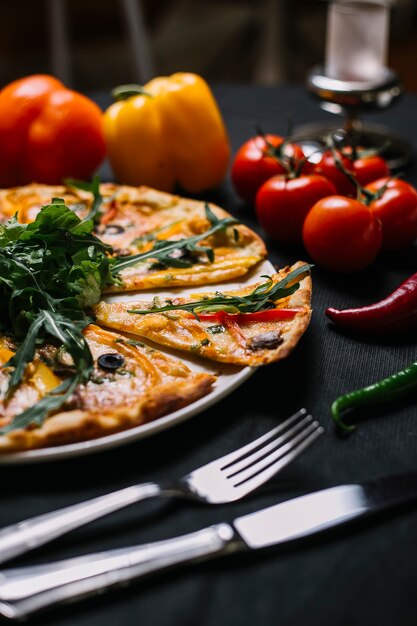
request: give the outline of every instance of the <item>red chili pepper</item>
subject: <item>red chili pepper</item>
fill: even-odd
[[[417,272],[401,284],[398,288],[383,300],[367,306],[359,308],[340,310],[328,308],[325,313],[336,325],[349,329],[377,334],[385,332],[402,332],[417,329]]]
[[[282,308],[280,309],[271,309],[250,313],[230,314],[223,311],[220,311],[216,313],[198,314],[198,317],[203,321],[215,321],[220,323],[224,320],[226,316],[238,324],[243,324],[247,322],[258,321],[277,321],[281,320],[292,319],[302,309],[286,309]],[[191,313],[187,317],[194,317]]]

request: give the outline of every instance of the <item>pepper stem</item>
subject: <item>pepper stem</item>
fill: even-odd
[[[153,97],[153,95],[144,89],[143,86],[136,84],[126,84],[115,87],[111,92],[113,99],[117,101],[125,100],[133,96],[139,95],[143,95],[149,97]]]

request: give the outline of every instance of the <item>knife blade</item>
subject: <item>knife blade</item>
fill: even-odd
[[[417,498],[417,472],[384,477],[355,484],[342,485],[305,495],[236,519],[233,524],[248,547],[254,549],[288,542],[323,531],[327,529],[401,504]]]
[[[135,579],[183,563],[220,556],[235,551],[250,550],[288,543],[358,519],[417,499],[417,473],[408,473],[329,488],[292,499],[235,519],[232,524],[221,523],[184,536],[149,544],[107,551],[43,565],[10,569],[0,572],[0,614],[11,619],[19,619],[46,607],[65,601],[73,601],[118,585],[126,584]]]

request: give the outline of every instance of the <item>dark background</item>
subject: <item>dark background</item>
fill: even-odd
[[[347,439],[336,437],[328,409],[337,395],[382,378],[416,360],[417,334],[398,339],[384,338],[372,342],[335,331],[322,315],[326,306],[352,306],[378,300],[417,269],[415,248],[404,253],[382,257],[367,271],[352,277],[335,276],[316,268],[313,272],[313,316],[311,325],[295,351],[284,361],[258,370],[241,388],[211,409],[170,430],[143,441],[89,457],[31,466],[2,467],[0,527],[30,516],[56,509],[136,482],[173,479],[257,437],[304,405],[325,428],[325,435],[272,482],[265,491],[236,504],[211,508],[188,503],[150,502],[134,506],[77,531],[43,549],[15,562],[19,564],[37,563],[104,549],[167,538],[222,521],[312,490],[389,473],[417,470],[417,414],[415,393],[406,400],[364,412],[365,422]],[[417,508],[411,507],[286,550],[273,550],[235,556],[179,570],[139,583],[129,589],[88,600],[82,604],[62,607],[31,621],[36,626],[238,626],[374,626],[416,626],[415,572],[417,549]],[[251,134],[254,119],[273,132],[285,132],[288,113],[300,122],[327,118],[299,87],[265,88],[224,86],[214,89],[231,136],[233,151]],[[417,143],[417,97],[408,95],[398,106],[378,118]],[[257,229],[253,213],[239,202],[227,179],[223,188],[211,198]],[[272,261],[280,265],[305,257],[303,250],[286,250],[267,240]],[[416,165],[408,171],[407,178],[417,184]],[[108,103],[107,97],[96,96],[102,107]]]
[[[81,90],[108,89],[126,82],[144,82],[153,75],[161,75],[181,70],[198,72],[211,82],[248,83],[273,85],[303,82],[307,71],[312,65],[323,61],[326,22],[327,2],[320,0],[134,0],[142,26],[139,38],[139,53],[132,48],[128,26],[133,23],[124,0],[0,0],[0,86],[18,77],[39,72],[52,72],[74,87]],[[407,90],[417,92],[417,0],[387,0],[392,7],[391,18],[389,63],[403,78]]]
[[[305,405],[327,430],[317,443],[262,492],[243,502],[212,508],[192,504],[160,502],[142,503],[81,529],[41,550],[18,560],[16,564],[37,563],[88,552],[173,537],[315,489],[388,473],[417,470],[417,423],[416,394],[401,402],[364,412],[361,427],[345,440],[335,435],[328,408],[336,396],[391,374],[416,360],[417,335],[394,340],[388,337],[372,341],[335,331],[323,315],[326,306],[345,307],[369,303],[386,295],[417,268],[415,248],[401,254],[382,256],[369,270],[353,277],[334,276],[315,267],[312,324],[296,349],[286,361],[259,370],[242,387],[213,408],[168,431],[141,442],[85,458],[31,466],[3,466],[0,493],[0,527],[137,482],[175,478],[255,438]],[[124,590],[35,617],[35,626],[270,626],[416,626],[415,574],[417,551],[417,509],[412,508],[379,518],[284,551],[273,550],[237,556],[168,573]],[[252,134],[252,123],[257,122],[270,132],[285,133],[289,117],[297,124],[328,118],[299,86],[310,66],[323,60],[326,5],[318,0],[142,0],[144,31],[155,75],[180,70],[197,71],[212,83],[230,134],[233,151]],[[29,73],[55,71],[58,60],[52,50],[53,37],[65,35],[66,44],[62,74],[67,83],[94,96],[103,108],[110,103],[107,93],[115,84],[142,79],[129,42],[125,8],[120,0],[0,0],[0,85]],[[375,118],[407,136],[417,149],[417,97],[409,92],[417,92],[417,24],[415,0],[401,0],[393,4],[389,65],[401,73],[408,93],[399,105]],[[257,229],[252,211],[242,205],[234,194],[228,177],[222,189],[209,197]],[[267,240],[272,261],[280,266],[306,256],[302,250],[284,249]],[[56,32],[56,5],[64,11],[63,31]],[[417,184],[416,164],[406,172],[407,179]],[[102,171],[105,179],[112,175],[106,165]]]

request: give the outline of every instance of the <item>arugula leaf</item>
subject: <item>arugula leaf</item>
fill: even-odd
[[[83,218],[82,223],[90,227],[89,222],[95,225],[99,222],[102,216],[100,210],[103,199],[100,192],[100,177],[96,174],[90,182],[73,179],[66,179],[65,182],[68,186],[71,186],[93,194],[93,204],[88,214]]]
[[[5,368],[12,367],[14,368],[9,381],[8,390],[8,395],[11,394],[22,379],[27,364],[33,360],[36,348],[36,340],[43,322],[42,318],[35,318],[30,326],[26,337],[19,349],[3,367]]]
[[[216,292],[214,297],[207,297],[200,300],[174,305],[171,300],[165,300],[168,304],[161,306],[158,298],[151,308],[144,310],[131,309],[128,313],[145,315],[155,313],[161,313],[176,310],[190,311],[199,321],[199,313],[211,313],[221,311],[232,313],[246,313],[275,308],[277,300],[290,296],[298,290],[300,284],[296,279],[301,279],[305,277],[313,266],[306,264],[292,271],[274,285],[271,276],[261,276],[268,281],[259,285],[249,294],[245,296],[232,295]]]
[[[0,432],[4,432],[34,422],[38,424],[53,410],[57,410],[68,397],[77,384],[88,380],[93,369],[93,359],[88,345],[82,333],[83,328],[92,321],[86,314],[85,309],[97,303],[100,299],[103,287],[116,281],[110,270],[115,261],[109,254],[109,247],[92,234],[93,220],[82,222],[78,216],[67,207],[61,198],[53,198],[50,205],[43,207],[32,224],[18,224],[15,217],[0,228],[0,329],[16,340],[18,346],[14,355],[3,367],[12,368],[6,397],[11,396],[23,378],[27,366],[34,358],[37,346],[52,341],[59,343],[71,357],[72,365],[68,369],[68,376],[59,387],[22,414]]]
[[[18,221],[17,213],[5,224],[0,224],[0,246],[3,247],[9,243],[14,241],[19,237],[26,226]]]
[[[131,245],[135,245],[139,248],[143,247],[147,243],[157,241],[156,235],[162,232],[171,228],[181,222],[183,220],[176,220],[176,221],[169,223],[157,228],[142,235],[134,239],[131,243]]]
[[[80,221],[76,214],[69,210],[65,204],[63,199],[59,198],[52,198],[51,204],[44,207],[37,215],[34,221],[26,225],[25,229],[19,237],[20,241],[29,241],[35,233],[39,233],[48,234],[55,233],[57,229],[71,231]]]
[[[239,223],[237,219],[232,217],[218,218],[206,202],[205,207],[206,216],[211,225],[209,229],[201,234],[178,240],[156,240],[152,249],[146,252],[128,256],[118,259],[111,271],[116,274],[129,267],[149,259],[154,259],[157,263],[163,267],[172,267],[177,268],[192,267],[198,257],[201,253],[205,253],[210,262],[214,262],[214,252],[211,247],[198,245],[199,242],[232,225]]]
[[[48,394],[43,397],[39,402],[24,411],[14,418],[12,422],[0,429],[0,434],[5,434],[15,429],[24,428],[30,424],[42,425],[44,420],[51,412],[59,409],[75,390],[80,381],[79,375],[65,380]]]

